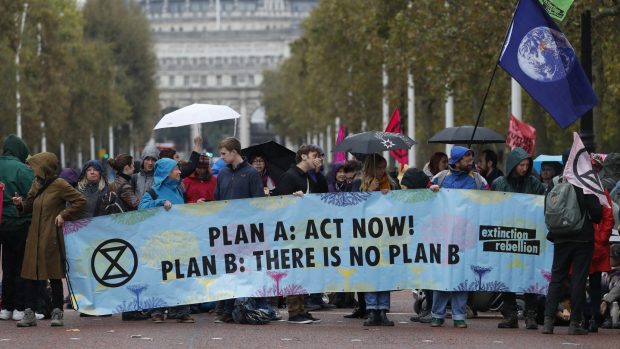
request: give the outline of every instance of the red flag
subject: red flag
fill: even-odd
[[[507,135],[506,144],[513,149],[516,147],[521,147],[532,156],[534,155],[536,138],[536,129],[530,125],[519,120],[515,116],[511,115],[509,126],[509,130]]]
[[[346,160],[346,153],[344,152],[336,152],[335,154],[334,152],[334,157],[333,162],[336,163],[344,163]],[[336,141],[336,145],[340,144],[345,137],[345,129],[344,125],[340,125]]]
[[[395,109],[387,126],[384,132],[402,133],[401,122],[400,114],[398,108]],[[402,165],[408,164],[407,149],[401,149],[397,150],[390,150],[390,154]]]

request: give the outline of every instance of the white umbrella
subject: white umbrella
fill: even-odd
[[[235,119],[235,125],[236,123],[236,119],[240,117],[240,114],[228,106],[222,105],[200,104],[193,104],[164,115],[154,128],[155,129],[167,128],[212,122],[231,119]]]

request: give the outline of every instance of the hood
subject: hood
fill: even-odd
[[[104,174],[103,166],[100,161],[96,160],[90,160],[84,164],[81,171],[79,178],[83,178],[87,169],[92,166],[95,170],[97,170],[103,177],[105,173]]]
[[[17,158],[23,163],[25,163],[29,153],[29,150],[26,144],[22,141],[23,140],[14,134],[10,134],[5,138],[3,146],[3,155],[12,156]]]
[[[422,171],[416,168],[409,168],[405,173],[402,178],[400,183],[405,186],[409,189],[421,189],[426,188],[429,181],[428,176]]]
[[[471,151],[470,149],[462,146],[454,146],[451,151],[450,154],[449,165],[452,166],[454,165],[464,157],[467,152]]]
[[[67,182],[72,186],[75,187],[81,177],[80,175],[80,171],[78,169],[70,168],[63,168],[60,172],[58,176],[58,177],[63,179]]]
[[[159,161],[159,154],[160,152],[158,148],[153,145],[149,145],[144,148],[141,158],[142,162],[146,157],[151,157],[157,161],[158,159]]]
[[[333,184],[337,181],[336,179],[336,175],[339,170],[344,166],[344,163],[334,163],[333,165],[332,163],[330,174],[329,172],[327,180],[329,184]]]
[[[45,179],[58,175],[59,163],[58,159],[55,154],[48,152],[45,152],[36,154],[28,159],[27,163],[32,169],[35,175],[40,178]]]
[[[172,170],[178,165],[177,161],[167,158],[162,158],[156,162],[154,171],[154,175],[153,188],[155,189],[159,189],[166,179]]]
[[[526,159],[530,159],[530,166],[527,175],[531,174],[533,162],[531,157],[522,147],[517,147],[511,151],[508,156],[506,164],[506,176],[509,176],[513,170],[522,160]]]

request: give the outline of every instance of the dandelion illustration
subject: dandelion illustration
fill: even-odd
[[[138,223],[142,222],[155,215],[160,211],[156,208],[151,208],[153,209],[140,210],[117,214],[110,215],[111,219],[116,223],[126,225],[134,225]]]
[[[64,223],[64,227],[63,231],[65,236],[78,231],[79,230],[87,226],[91,223],[92,219],[93,218],[84,218],[86,219],[82,219],[75,221],[67,221]]]
[[[543,270],[540,271],[542,275],[547,281],[547,282],[551,282],[551,276],[552,276],[551,272]]]
[[[269,277],[271,277],[275,282],[276,283],[275,288],[275,293],[278,297],[282,295],[280,287],[280,280],[289,274],[286,272],[274,272],[268,271],[267,273]]]
[[[331,205],[343,207],[350,206],[354,206],[362,202],[365,202],[371,195],[371,193],[365,192],[337,192],[333,193],[328,193],[320,194],[320,199],[324,202]]]
[[[126,287],[128,290],[136,296],[136,307],[137,309],[141,309],[140,304],[140,294],[149,287],[145,284],[134,284]]]
[[[310,293],[301,285],[297,284],[289,284],[282,289],[282,296],[297,295]]]
[[[538,283],[534,283],[536,284],[530,286],[522,292],[527,293],[537,294],[546,295],[547,293],[548,288],[547,285],[539,285]]]
[[[475,265],[471,265],[470,267],[473,272],[478,275],[478,289],[481,289],[482,285],[482,279],[485,274],[489,273],[492,269],[492,267],[481,266]]]

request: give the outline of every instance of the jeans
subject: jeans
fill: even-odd
[[[366,309],[371,310],[389,310],[390,306],[390,291],[381,291],[379,292],[367,292],[364,294],[366,305]]]
[[[452,316],[453,320],[465,320],[467,313],[466,308],[468,297],[468,292],[458,291],[460,292],[446,291],[433,291],[433,303],[431,313],[432,317],[435,318],[444,319],[448,302],[451,297],[451,302]]]
[[[23,311],[25,306],[25,295],[24,282],[20,275],[24,256],[25,245],[29,224],[11,231],[0,231],[0,240],[2,259],[2,268],[3,272],[2,279],[2,308],[10,311],[17,310]]]
[[[572,266],[571,283],[570,281],[571,289],[570,293],[571,297],[571,312],[570,319],[578,321],[582,320],[585,301],[585,293],[586,279],[588,275],[590,263],[592,258],[594,247],[594,243],[578,242],[567,242],[563,243],[554,244],[554,251],[552,269],[551,281],[548,288],[548,292],[545,307],[545,317],[555,317],[558,307],[559,302],[563,294],[563,285],[568,279],[570,269]]]

